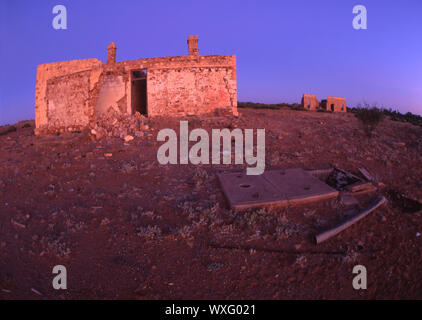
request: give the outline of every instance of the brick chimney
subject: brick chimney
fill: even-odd
[[[114,42],[111,42],[107,49],[108,50],[107,59],[107,64],[112,64],[116,63],[116,52],[117,48]]]
[[[189,56],[195,56],[199,55],[198,44],[198,36],[189,36],[187,41],[188,45]]]

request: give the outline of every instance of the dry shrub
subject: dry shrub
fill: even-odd
[[[367,137],[371,137],[373,132],[380,123],[384,120],[385,116],[383,110],[375,106],[370,107],[367,103],[363,107],[360,105],[356,108],[355,113],[356,116],[359,120],[363,127],[363,129]]]

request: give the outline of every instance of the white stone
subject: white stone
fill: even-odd
[[[134,137],[130,135],[126,135],[124,138],[124,141],[127,142],[131,141],[135,138]]]

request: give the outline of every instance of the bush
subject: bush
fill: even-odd
[[[422,117],[418,115],[408,112],[406,114],[402,114],[396,110],[388,109],[389,110],[384,110],[384,114],[390,118],[391,120],[396,121],[412,123],[413,125],[420,126],[422,127]]]
[[[309,110],[305,108],[300,104],[294,104],[290,106],[291,110],[298,111],[309,111]]]
[[[403,114],[396,110],[390,108],[388,109],[384,109],[382,110],[385,116],[389,118],[390,120],[394,121],[411,123],[411,124],[422,127],[422,117],[419,115],[408,112],[405,114]],[[348,107],[346,111],[351,113],[356,114],[358,108]]]
[[[284,107],[290,107],[290,105],[285,103],[275,104],[253,103],[255,102],[238,102],[238,108],[244,108],[263,109],[267,109],[278,110]]]
[[[359,105],[355,110],[355,116],[358,118],[362,125],[365,133],[368,137],[372,137],[372,133],[375,129],[384,119],[385,115],[383,110],[374,106],[371,107],[367,104],[363,107]]]

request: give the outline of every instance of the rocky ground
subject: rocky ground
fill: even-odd
[[[160,165],[157,160],[157,149],[163,143],[156,141],[158,130],[165,128],[179,129],[179,119],[141,119],[142,131],[134,131],[133,139],[107,128],[96,127],[96,131],[66,133],[50,136],[34,136],[34,121],[15,123],[16,131],[9,130],[0,136],[0,299],[235,299],[403,299],[422,298],[422,212],[407,209],[401,197],[422,201],[422,128],[409,124],[385,120],[370,139],[366,137],[353,114],[338,114],[284,110],[240,109],[240,117],[187,118],[190,128],[217,128],[266,129],[266,169],[283,168],[325,169],[335,166],[354,172],[364,166],[382,185],[377,193],[361,195],[358,199],[363,208],[381,193],[389,199],[389,203],[334,238],[319,245],[314,244],[313,236],[345,219],[344,203],[336,199],[313,204],[284,208],[265,208],[239,212],[230,211],[215,174],[222,171],[244,170],[246,166],[176,165]],[[55,265],[66,265],[68,276],[68,290],[55,291],[52,286],[52,270]],[[368,289],[357,291],[352,288],[353,267],[358,264],[366,266],[368,273]]]

